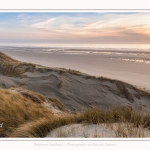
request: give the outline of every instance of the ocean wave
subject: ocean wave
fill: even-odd
[[[124,59],[120,58],[116,59],[117,58],[110,58],[113,59],[120,60],[132,62],[136,62],[141,63],[150,64],[150,60],[136,59]]]

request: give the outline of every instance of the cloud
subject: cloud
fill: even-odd
[[[16,22],[9,22],[9,18],[7,21],[8,25],[1,27],[4,22],[0,21],[0,39],[15,39],[19,41],[19,39],[24,39],[24,41],[29,41],[29,40],[33,41],[62,42],[73,42],[82,43],[80,42],[89,43],[103,43],[101,42],[108,43],[137,43],[145,43],[145,42],[149,43],[150,39],[149,37],[150,31],[150,21],[149,19],[150,13],[130,13],[122,12],[124,13],[114,12],[108,12],[110,13],[103,12],[97,13],[32,13],[21,13],[16,15]]]
[[[42,28],[40,29],[45,28],[49,28],[50,27],[50,23],[54,21],[55,19],[56,21],[56,18],[53,18],[40,22],[30,25],[31,28]]]

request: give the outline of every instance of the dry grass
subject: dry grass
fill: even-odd
[[[123,122],[127,122],[134,123],[135,126],[138,126],[144,123],[143,120],[146,116],[143,116],[141,112],[135,111],[134,111],[129,107],[122,107],[120,108],[114,107],[110,109],[106,109],[104,110],[98,109],[94,107],[93,108],[89,110],[90,109],[85,110],[81,113],[79,114],[79,118],[82,118],[82,121],[86,121],[88,123],[95,123],[93,124],[102,123],[108,123]]]
[[[79,75],[83,74],[79,71],[71,69],[66,70],[70,73],[74,74],[75,75]]]
[[[54,108],[58,108],[60,110],[65,111],[65,108],[63,104],[58,100],[57,99],[48,97],[47,100],[48,98],[48,100]]]
[[[93,108],[89,110],[85,110],[81,113],[77,113],[79,114],[57,117],[46,118],[36,121],[30,122],[27,124],[25,124],[16,130],[15,131],[12,135],[14,137],[42,137],[46,136],[46,134],[54,129],[62,126],[65,125],[76,123],[85,123],[92,124],[105,123],[109,124],[116,123],[122,123],[126,124],[126,126],[124,130],[122,125],[116,127],[116,128],[115,132],[117,137],[144,137],[143,130],[144,127],[149,127],[149,124],[146,124],[146,126],[144,126],[145,124],[145,120],[148,119],[150,120],[150,118],[147,117],[149,116],[142,116],[141,118],[141,114],[138,113],[133,111],[128,108],[121,109],[119,108],[115,108],[108,110],[99,110],[95,108]],[[132,123],[132,126],[128,125]]]
[[[98,109],[94,107],[90,109],[84,110],[76,114],[69,114],[65,116],[56,116],[52,114],[50,110],[43,105],[43,98],[37,94],[32,92],[26,91],[27,94],[22,94],[13,92],[9,90],[0,89],[0,123],[3,123],[3,127],[0,130],[0,137],[44,137],[49,132],[61,126],[76,123],[96,124],[101,123],[111,124],[114,123],[121,123],[121,124],[117,126],[115,132],[117,137],[143,137],[143,128],[150,128],[150,114],[146,114],[144,115],[140,112],[135,111],[128,107],[118,108],[114,108],[102,110]],[[55,99],[49,99],[55,106],[60,109],[64,109],[61,103]],[[35,96],[39,100],[35,100]],[[127,126],[122,126],[122,123]]]
[[[33,71],[35,69],[35,65],[34,64],[26,63],[21,62],[14,59],[6,55],[1,52],[0,53],[0,73],[7,76],[15,77],[19,77],[24,73],[29,71]]]
[[[42,103],[46,101],[46,98],[40,94],[38,93],[33,92],[28,90],[19,88],[20,89],[17,88],[12,89],[14,90],[20,93],[20,94],[34,102],[42,104],[40,103]]]
[[[0,63],[1,63],[8,62],[6,63],[18,62],[18,61],[8,56],[1,52],[0,53]]]
[[[1,69],[0,73],[6,76],[13,77],[21,77],[22,74],[29,71],[31,72],[35,69],[35,65],[27,63],[23,63],[19,62],[21,63],[17,62],[15,62],[13,63],[1,64],[0,67],[0,71]]]
[[[15,129],[19,127],[19,126],[28,122],[34,121],[42,118],[46,118],[53,115],[47,108],[36,102],[33,102],[32,100],[25,97],[20,94],[15,93],[8,90],[6,90],[0,89],[0,122],[4,123],[3,124],[3,128],[0,128],[0,137],[8,137],[14,130]]]
[[[24,124],[15,130],[10,136],[13,137],[45,137],[47,133],[53,130],[54,129],[70,123],[68,118],[67,117],[59,118],[61,117],[52,116],[48,118],[44,118],[34,121]]]
[[[129,137],[133,138],[134,137],[139,138],[143,138],[145,136],[144,133],[144,128],[142,126],[138,127],[133,126],[133,124],[127,123],[118,123],[114,125],[112,125],[112,129],[115,131],[116,137],[122,137],[120,138],[124,137],[127,138],[125,137]]]

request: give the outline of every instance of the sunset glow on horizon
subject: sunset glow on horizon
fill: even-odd
[[[64,44],[68,43],[79,44],[85,43],[90,44],[150,44],[150,13],[148,12],[88,12],[18,12],[14,13],[10,12],[0,12],[0,43],[60,43]]]

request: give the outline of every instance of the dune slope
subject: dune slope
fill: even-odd
[[[73,70],[61,68],[50,68],[38,65],[20,62],[11,58],[3,53],[0,53],[0,63],[1,61],[0,70],[0,87],[5,88],[9,88],[13,87],[18,88],[22,88],[36,92],[40,93],[46,97],[50,97],[58,99],[68,110],[76,112],[81,110],[85,108],[89,108],[93,106],[97,106],[99,108],[107,108],[115,106],[118,107],[122,106],[126,106],[130,107],[134,109],[142,110],[144,112],[148,112],[150,108],[150,94],[141,90],[140,90],[129,84],[119,81],[102,77],[95,77]],[[138,81],[141,82],[143,81]]]

